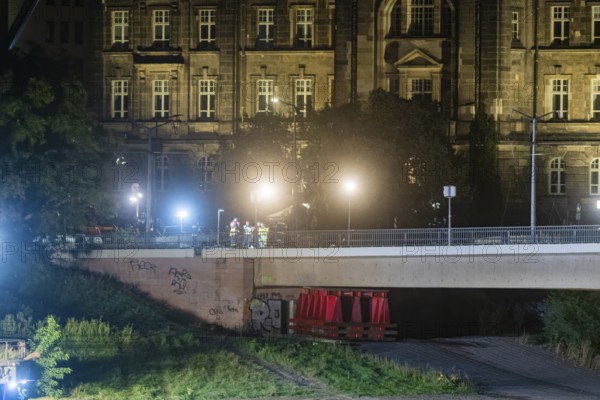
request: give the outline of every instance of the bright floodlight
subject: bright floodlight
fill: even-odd
[[[349,193],[351,193],[355,191],[356,189],[356,184],[353,180],[349,180],[348,182],[347,180],[344,186],[345,186],[345,190]]]
[[[261,196],[264,198],[271,198],[274,194],[274,190],[272,186],[270,185],[265,185],[260,189],[261,193]]]
[[[139,198],[139,197],[134,196],[130,196],[129,200],[133,203],[134,203],[134,204],[138,202]]]
[[[188,215],[188,211],[184,209],[177,211],[176,217],[181,218],[179,219],[186,218]]]

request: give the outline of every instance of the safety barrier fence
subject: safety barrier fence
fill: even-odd
[[[304,288],[299,295],[295,316],[289,319],[289,333],[300,334],[333,339],[358,340],[372,340],[377,341],[394,340],[397,333],[396,325],[390,323],[390,317],[387,291],[375,290],[348,290],[309,288]]]
[[[199,248],[216,247],[243,248],[254,247],[299,248],[360,247],[440,246],[453,245],[504,245],[537,243],[542,244],[600,243],[600,225],[578,225],[574,226],[542,226],[534,228],[533,235],[529,226],[511,227],[452,228],[450,231],[446,228],[401,229],[353,230],[303,231],[270,231],[266,240],[260,240],[256,235],[248,236],[243,234],[231,235],[222,232],[218,241],[216,235],[198,235],[187,233],[169,236],[117,233],[104,234],[99,237],[87,237],[79,234],[61,244],[68,249],[97,248]]]

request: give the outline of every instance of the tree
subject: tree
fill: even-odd
[[[394,216],[398,217],[399,227],[422,227],[430,225],[435,217],[439,222],[446,215],[441,206],[445,201],[441,192],[444,185],[453,184],[459,187],[459,203],[466,204],[470,198],[470,190],[466,180],[466,164],[463,158],[453,151],[447,135],[448,122],[435,102],[416,100],[405,100],[382,90],[376,90],[371,93],[368,104],[362,107],[349,105],[336,109],[327,109],[319,112],[311,122],[306,154],[310,154],[309,159],[318,160],[321,164],[334,163],[340,179],[358,175],[362,188],[356,199],[358,214],[364,216],[363,220],[358,219],[357,223],[366,228],[392,228]],[[344,211],[341,188],[318,182],[316,192],[329,192],[323,197],[332,201],[337,198],[337,208]],[[331,214],[331,205],[326,203],[322,214]]]
[[[61,328],[51,314],[37,329],[32,341],[32,347],[39,356],[35,361],[43,369],[41,378],[37,382],[38,389],[45,395],[52,397],[60,397],[62,394],[62,389],[58,388],[59,382],[66,375],[73,371],[67,367],[60,367],[59,362],[68,361],[69,357],[57,344],[60,340],[61,336]]]
[[[0,167],[3,189],[0,193],[0,226],[14,235],[28,235],[57,232],[67,229],[78,229],[90,222],[96,210],[109,210],[109,167],[114,159],[111,153],[116,143],[95,125],[93,116],[86,110],[87,94],[80,82],[66,77],[54,62],[39,55],[24,56],[11,53],[6,56],[0,65],[0,155],[2,161]]]
[[[436,104],[430,101],[404,100],[382,90],[376,90],[371,95],[367,105],[349,104],[336,108],[326,108],[303,118],[297,118],[297,156],[295,168],[285,168],[291,164],[292,142],[290,120],[273,114],[260,115],[249,121],[244,130],[227,145],[221,148],[217,169],[220,173],[222,204],[229,200],[229,206],[237,212],[244,210],[251,213],[250,192],[261,183],[268,182],[280,186],[278,200],[273,206],[282,208],[291,204],[291,185],[294,185],[298,229],[346,229],[349,197],[344,190],[344,181],[350,179],[358,181],[358,192],[352,195],[352,226],[356,228],[392,228],[394,216],[398,216],[400,227],[427,227],[436,218],[441,222],[446,213],[440,205],[445,204],[442,191],[443,185],[454,184],[459,188],[459,201],[467,210],[471,194],[467,181],[467,162],[453,151],[447,135],[448,122]],[[309,215],[303,217],[301,204],[310,204]],[[268,165],[274,166],[271,182]],[[253,173],[258,170],[262,173],[259,180]]]
[[[261,217],[265,212],[278,210],[291,204],[291,182],[296,179],[295,169],[292,164],[292,138],[290,132],[290,121],[282,116],[275,114],[258,114],[254,118],[247,120],[238,134],[229,141],[222,144],[217,155],[215,165],[215,191],[218,204],[239,218],[250,220],[254,219],[255,206],[261,206]],[[255,199],[251,197],[252,192],[259,192],[264,185],[271,185],[276,191],[272,199]]]
[[[497,132],[493,118],[488,114],[480,112],[472,122],[469,137],[469,181],[474,190],[473,224],[488,226],[495,226],[500,225],[503,206],[497,157]]]

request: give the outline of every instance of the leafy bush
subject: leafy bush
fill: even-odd
[[[114,357],[125,351],[130,350],[135,340],[136,336],[131,326],[127,326],[120,330],[111,327],[108,323],[95,319],[79,321],[71,317],[64,326],[61,341],[61,345],[68,350],[70,355],[81,360],[88,360]]]
[[[59,345],[61,337],[61,331],[60,327],[53,316],[48,316],[44,322],[39,325],[32,340],[32,348],[40,355],[35,361],[43,370],[41,378],[37,382],[37,388],[44,394],[51,397],[60,397],[63,391],[58,386],[60,381],[68,374],[72,372],[70,368],[66,367],[60,367],[58,363],[69,360],[69,355],[63,351]]]
[[[585,366],[590,366],[595,358],[600,352],[600,296],[597,292],[567,291],[557,291],[551,293],[545,303],[546,310],[543,315],[544,323],[544,336],[557,350]]]

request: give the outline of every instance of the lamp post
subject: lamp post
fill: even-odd
[[[218,209],[217,218],[217,246],[221,245],[220,244],[220,216],[223,211],[224,213],[224,209],[220,208]]]
[[[140,200],[143,196],[140,190],[140,185],[137,183],[133,183],[131,187],[132,193],[129,199],[136,207],[136,225],[139,220],[139,202]]]
[[[447,185],[449,186],[444,186],[443,190],[443,194],[448,200],[448,235],[447,233],[448,241],[448,246],[451,246],[451,199],[455,197],[456,197],[456,187],[452,185]]]
[[[297,170],[297,164],[296,166],[297,156],[297,132],[296,115],[302,113],[295,104],[281,100],[277,98],[273,98],[272,101],[274,103],[281,103],[290,107],[293,109],[293,129],[292,158],[295,170]],[[296,176],[292,185],[292,190],[291,194],[292,198],[292,228],[295,232],[296,228],[296,211],[295,196]]]
[[[148,146],[147,169],[147,180],[146,211],[146,219],[145,228],[146,232],[150,232],[150,229],[152,217],[152,197],[153,193],[152,178],[154,166],[154,153],[152,145],[152,134],[150,130],[154,129],[156,137],[158,138],[158,128],[177,121],[173,121],[173,118],[177,118],[183,116],[180,114],[166,117],[160,117],[156,116],[150,120],[156,122],[153,128],[147,127],[148,131]],[[161,124],[159,124],[159,121],[166,121]]]
[[[139,196],[133,196],[135,195],[130,196],[129,200],[134,204],[135,204],[136,210],[136,221],[139,220],[139,199],[143,196],[140,194],[137,195]]]
[[[347,193],[348,197],[348,210],[347,229],[349,233],[351,226],[351,197],[356,188],[356,183],[352,180],[350,180],[345,183],[345,189]]]
[[[531,243],[535,243],[536,209],[536,177],[535,170],[536,142],[537,124],[537,120],[545,117],[554,113],[554,111],[551,111],[538,117],[535,113],[531,116],[517,110],[513,109],[513,111],[531,120],[532,122],[531,151],[531,172],[530,170],[531,178],[530,215],[530,239]]]
[[[264,185],[259,188],[250,192],[250,199],[254,206],[254,220],[255,226],[257,226],[258,220],[258,203],[272,197],[273,191],[270,185]]]
[[[188,215],[188,214],[187,210],[182,209],[177,212],[176,217],[178,217],[180,220],[180,231],[182,234],[183,230],[183,219],[187,217]]]

